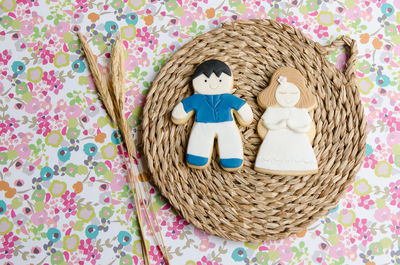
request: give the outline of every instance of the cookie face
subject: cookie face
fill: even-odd
[[[287,82],[286,82],[279,85],[276,90],[275,96],[277,101],[280,106],[287,107],[291,107],[295,106],[298,102],[300,98],[300,92],[298,88],[294,84]]]
[[[201,74],[201,75],[196,77],[192,82],[195,93],[207,95],[213,95],[218,94],[231,93],[233,83],[233,79],[232,76],[230,76],[222,72],[219,77],[214,73],[212,73],[208,78],[205,74]]]
[[[286,67],[277,70],[273,75],[270,84],[258,97],[258,102],[260,106],[266,109],[259,122],[257,128],[259,134],[263,141],[259,149],[255,164],[255,170],[264,173],[280,175],[304,175],[318,173],[318,166],[315,154],[311,145],[315,132],[315,127],[308,111],[316,106],[316,101],[315,97],[305,85],[305,80],[301,73],[295,69]]]
[[[228,171],[234,171],[240,169],[243,164],[243,149],[241,136],[235,121],[234,114],[240,124],[250,124],[253,116],[250,106],[243,100],[231,94],[233,78],[229,67],[223,62],[216,60],[209,60],[199,65],[194,73],[192,82],[195,94],[182,100],[172,111],[172,121],[176,124],[183,124],[194,114],[195,120],[188,142],[186,158],[186,162],[191,168],[202,169],[208,166],[210,162],[215,140],[217,141],[217,149],[219,158],[219,162],[222,168]]]

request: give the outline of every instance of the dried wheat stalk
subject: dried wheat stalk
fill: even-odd
[[[137,175],[133,172],[134,166],[135,168],[132,157],[136,159],[136,149],[131,131],[124,114],[125,94],[125,78],[124,55],[124,49],[122,41],[119,37],[116,41],[111,54],[111,87],[108,89],[112,90],[111,95],[114,95],[115,98],[112,100],[114,104],[114,109],[117,110],[116,117],[117,121],[126,144],[129,158],[130,170],[128,170],[130,177],[130,181],[132,181],[136,191],[138,194],[139,203],[144,206],[144,211],[152,232],[157,243],[166,262],[169,263],[169,262],[165,245],[160,243],[159,236],[162,240],[162,236],[159,227],[157,227],[159,232],[158,237],[146,206],[140,184]],[[163,240],[160,241],[164,244]]]
[[[77,33],[79,38],[86,57],[88,62],[88,65],[93,77],[94,82],[96,86],[101,99],[102,100],[107,112],[111,118],[113,124],[118,128],[116,113],[118,113],[114,107],[113,98],[115,98],[113,94],[111,96],[108,84],[104,76],[100,71],[95,57],[85,39],[81,33]],[[148,249],[145,243],[144,233],[141,214],[140,205],[139,201],[137,197],[137,193],[130,180],[130,184],[133,195],[134,193],[135,204],[137,215],[138,223],[140,231],[144,260],[146,265],[149,265]],[[121,148],[122,146],[122,141],[120,140]]]
[[[103,73],[99,69],[95,55],[92,52],[86,40],[82,34],[78,31],[78,36],[83,50],[85,54],[90,70],[92,74],[93,80],[96,86],[101,99],[113,123],[116,121],[115,112],[113,105],[112,98],[109,93],[106,79]]]
[[[141,205],[144,206],[145,213],[156,241],[159,246],[165,260],[169,265],[169,258],[166,249],[159,227],[158,221],[156,221],[159,234],[162,244],[160,244],[143,198],[139,182],[136,175],[133,171],[134,166],[133,159],[136,159],[136,148],[131,131],[124,114],[125,94],[124,48],[121,39],[117,40],[112,50],[111,61],[111,77],[108,81],[100,71],[96,61],[95,55],[92,52],[87,42],[81,33],[77,33],[87,59],[90,71],[91,70],[94,82],[106,109],[114,125],[119,128],[126,145],[129,159],[129,164],[123,154],[124,163],[127,168],[129,183],[134,196],[138,222],[141,234],[142,248],[144,251],[144,260],[145,264],[149,264],[148,250],[145,241],[142,220]],[[120,144],[123,151],[123,141],[119,135]],[[145,191],[148,193],[148,189]]]
[[[124,66],[125,62],[124,49],[122,41],[119,37],[115,43],[111,55],[111,82],[114,91],[116,91],[115,95],[116,101],[118,105],[121,109],[119,110],[121,111],[124,105],[125,101],[125,68]]]

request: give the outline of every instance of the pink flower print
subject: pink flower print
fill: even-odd
[[[13,255],[14,251],[15,242],[19,239],[18,236],[14,235],[13,232],[9,232],[9,233],[4,235],[1,241],[0,252],[0,260],[3,259],[11,259]]]
[[[114,179],[111,181],[110,186],[111,190],[114,191],[118,191],[122,190],[125,184],[127,183],[125,177],[121,175],[115,175]]]
[[[208,234],[201,230],[195,227],[194,228],[194,235],[196,235],[199,239],[203,240],[201,239],[205,239],[209,237]]]
[[[42,247],[36,246],[31,248],[31,253],[35,255],[36,255],[40,254],[42,249],[40,248]]]
[[[89,75],[88,78],[88,88],[94,90],[95,89],[95,85],[93,79],[91,75]]]
[[[27,113],[32,114],[36,113],[40,108],[40,103],[38,99],[36,98],[32,98],[32,100],[28,103],[25,105],[25,109]]]
[[[52,91],[54,90],[54,93],[57,95],[60,89],[61,90],[63,87],[63,85],[60,80],[58,80],[50,86],[49,90]]]
[[[372,236],[371,231],[367,231],[365,232],[358,237],[358,240],[362,240],[362,243],[365,247],[367,244],[367,243],[372,241],[373,240]]]
[[[388,220],[390,218],[391,214],[390,210],[388,206],[385,206],[385,207],[381,209],[377,209],[374,214],[375,219],[380,222],[384,222]]]
[[[48,216],[47,212],[44,210],[40,212],[37,212],[33,213],[31,217],[31,221],[34,225],[39,226],[37,225],[43,224],[47,222]]]
[[[194,235],[195,235],[200,239],[199,250],[203,252],[204,252],[210,249],[215,247],[215,244],[211,242],[209,242],[209,235],[203,231],[195,227],[194,230]]]
[[[45,110],[47,111],[42,112],[38,112],[37,117],[37,121],[38,123],[47,122],[50,120],[49,111]]]
[[[258,15],[257,14],[254,10],[247,8],[249,9],[246,9],[245,13],[244,13],[239,17],[242,19],[247,20],[257,18]],[[222,23],[223,18],[221,17],[220,18]],[[236,18],[235,21],[237,18],[236,16]],[[233,19],[233,16],[232,17]]]
[[[395,116],[392,116],[396,114],[392,111],[388,111],[388,109],[387,108],[383,108],[383,110],[379,115],[379,117],[382,121],[384,123],[389,127],[390,132],[399,131],[400,131],[400,120],[397,120]],[[396,138],[399,139],[400,137],[400,136]]]
[[[397,204],[398,205],[396,206],[400,208],[400,179],[395,182],[392,182],[389,184],[391,197],[390,205],[394,205],[393,206]]]
[[[89,238],[85,240],[80,240],[80,244],[78,248],[81,250],[86,257],[85,261],[91,261],[89,262],[93,265],[97,263],[95,262],[100,259],[101,256],[96,247],[95,249],[91,243],[91,239]]]
[[[390,228],[392,232],[396,234],[396,235],[400,235],[400,221],[398,220],[392,220],[392,227]]]
[[[76,0],[76,4],[74,5],[76,9],[77,12],[86,13],[88,10],[88,5],[87,0]]]
[[[396,132],[393,132],[389,133],[386,139],[387,142],[390,147],[392,147],[397,144],[400,144],[400,133]]]
[[[154,50],[155,46],[156,45],[158,44],[158,40],[155,38],[156,37],[152,35],[145,44],[146,48],[147,46],[152,50]]]
[[[9,54],[8,50],[3,50],[0,54],[0,63],[4,65],[7,65],[10,59],[11,59],[11,55]]]
[[[43,46],[39,41],[33,48],[33,49],[42,60],[42,64],[45,65],[48,63],[53,63],[53,60],[55,56],[53,53],[52,54],[48,48],[47,50],[48,45],[44,44]]]
[[[34,136],[34,134],[29,132],[30,133],[26,133],[20,132],[19,134],[18,132],[18,137],[19,137],[21,142],[24,143],[30,143],[32,140]]]
[[[368,168],[375,169],[376,164],[377,166],[378,161],[375,157],[374,153],[369,156],[364,158],[364,168]]]
[[[61,90],[63,87],[63,83],[62,85],[61,81],[56,78],[54,70],[52,70],[48,72],[44,72],[42,80],[49,86],[49,90],[52,91],[54,90],[54,93],[57,95],[60,89]]]
[[[173,223],[172,221],[172,226],[170,226],[168,227],[168,231],[166,234],[167,237],[171,237],[173,239],[177,239],[180,234],[181,234],[183,227],[189,224],[186,220],[179,216],[176,216],[176,219]]]
[[[390,63],[392,60],[393,55],[392,52],[385,52],[381,53],[381,54],[379,58],[380,62],[384,63],[382,64]],[[391,45],[384,45],[385,48],[387,46],[392,47]]]
[[[145,101],[146,97],[146,96],[142,94],[137,94],[139,95],[136,95],[134,100],[134,104],[137,108],[138,105],[140,107],[144,106]]]
[[[195,20],[193,19],[195,19],[193,14],[189,11],[185,11],[183,15],[180,20],[182,26],[191,26],[193,21]]]
[[[31,152],[31,149],[30,149],[28,144],[26,143],[22,143],[18,145],[17,145],[15,149],[17,151],[19,159],[26,159],[30,156]]]
[[[149,251],[149,255],[150,255],[153,261],[155,261],[155,263],[153,264],[158,265],[165,264],[165,263],[162,257],[162,254],[158,246],[151,246]]]
[[[298,27],[302,25],[300,24],[302,23],[298,22],[298,16],[289,16],[285,18],[282,18],[278,17],[277,16],[276,21],[279,22],[293,26],[294,26]]]
[[[68,119],[75,118],[80,116],[82,112],[81,108],[79,106],[73,105],[75,106],[67,106],[66,111],[66,115]]]
[[[353,21],[354,21],[362,15],[361,10],[359,6],[354,6],[356,7],[347,10],[346,13],[346,17]]]
[[[220,25],[221,24],[219,18],[216,18],[209,20],[208,24],[211,29],[218,28]]]
[[[138,67],[138,61],[135,56],[130,55],[125,62],[125,67],[127,71],[132,71],[134,70],[137,65]]]
[[[313,32],[317,34],[318,38],[326,37],[330,36],[329,35],[327,31],[328,27],[320,25],[316,28],[315,28]]]
[[[181,231],[177,229],[176,228],[174,225],[168,227],[168,232],[166,233],[166,237],[170,237],[175,240],[176,240],[181,233]]]
[[[389,117],[388,110],[387,108],[383,108],[382,112],[380,114],[379,112],[379,117],[382,121],[382,122],[386,123],[388,121]]]
[[[367,228],[366,224],[367,220],[366,218],[360,219],[361,218],[356,218],[355,223],[354,221],[353,225],[356,229],[357,233],[361,233],[359,232],[366,230]]]
[[[371,205],[375,204],[374,200],[370,199],[370,195],[365,195],[360,197],[360,203],[359,201],[358,206],[362,207],[368,210],[370,206],[373,206]]]
[[[20,31],[23,36],[28,36],[32,34],[33,32],[34,26],[35,26],[33,22],[31,21],[22,21],[21,24],[21,31]]]
[[[358,233],[358,240],[360,240],[365,247],[369,241],[370,242],[371,242],[373,238],[372,239],[371,231],[369,231],[367,225],[366,226],[367,220],[366,218],[360,219],[361,218],[356,218],[355,222],[353,225],[353,226],[356,230],[357,235]]]
[[[302,25],[302,23],[298,21],[298,16],[289,16],[288,18],[289,24],[293,25],[294,26],[298,27]]]
[[[43,112],[38,112],[37,117],[37,124],[39,127],[39,128],[36,132],[37,134],[41,134],[44,136],[45,136],[50,132],[51,132],[50,126],[50,122],[49,121],[51,118],[48,111],[47,110]]]
[[[27,4],[30,6],[28,7],[39,6],[38,0],[17,0],[16,3],[19,4]]]
[[[400,44],[396,45],[394,48],[394,52],[396,55],[400,55]]]
[[[77,214],[77,206],[74,199],[77,193],[71,192],[67,190],[61,197],[63,199],[63,203],[64,207],[62,210],[62,211],[65,215],[66,218],[69,218],[71,215],[74,216]]]
[[[217,262],[213,262],[209,260],[208,260],[206,256],[203,256],[200,261],[198,261],[197,260],[196,265],[221,265],[221,264]]]
[[[201,240],[199,246],[199,248],[198,249],[203,252],[205,252],[209,250],[210,249],[215,247],[215,244],[211,242],[210,243],[208,238],[205,239]]]
[[[63,37],[65,34],[66,33],[70,30],[70,26],[69,23],[65,22],[60,22],[56,27],[55,31],[56,33],[59,37]]]
[[[65,112],[65,111],[68,106],[66,102],[62,99],[60,99],[57,103],[57,105],[55,109],[54,110],[55,113],[58,113],[62,111]]]
[[[180,27],[176,26],[172,27],[170,27],[168,31],[168,36],[170,36],[172,38],[178,38],[180,33]]]
[[[287,245],[283,245],[279,247],[278,246],[277,250],[280,255],[281,262],[282,261],[287,262],[291,260],[293,256],[293,252],[290,247],[290,246]]]
[[[319,250],[318,250],[314,252],[311,258],[314,263],[317,264],[326,264],[325,261],[327,254],[326,252]]]
[[[345,256],[346,252],[346,249],[343,243],[339,243],[335,245],[330,247],[329,250],[329,256],[330,254],[333,258],[338,259]]]
[[[144,42],[144,46],[147,47],[149,47],[152,51],[156,45],[158,44],[158,40],[152,35],[147,31],[147,27],[143,27],[142,29],[137,29],[137,32],[136,37],[139,37],[142,42]]]
[[[5,134],[8,132],[13,132],[14,130],[14,128],[18,128],[19,126],[18,122],[17,124],[15,118],[11,118],[6,120],[0,124],[0,135]]]

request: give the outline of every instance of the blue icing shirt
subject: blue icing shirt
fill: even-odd
[[[183,102],[184,109],[187,113],[194,110],[196,117],[196,122],[209,123],[216,123],[228,121],[233,121],[232,113],[231,110],[234,109],[237,111],[246,103],[244,100],[237,97],[231,94],[204,95],[204,94],[195,94],[181,101]]]

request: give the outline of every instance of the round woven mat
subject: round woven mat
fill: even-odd
[[[257,242],[282,238],[300,232],[336,206],[340,198],[351,184],[364,158],[366,135],[366,121],[355,82],[354,67],[357,51],[355,40],[343,36],[326,47],[312,41],[292,27],[269,20],[250,20],[225,24],[221,27],[199,36],[178,50],[163,67],[154,81],[144,109],[142,144],[153,182],[179,214],[192,224],[210,234],[237,241]],[[191,77],[196,67],[202,62],[212,58],[222,60],[230,66],[234,77],[234,94],[245,100],[251,105],[255,118],[250,127],[240,127],[244,146],[244,167],[240,171],[231,173],[221,169],[217,162],[215,148],[210,166],[203,170],[190,169],[185,163],[185,154],[193,119],[184,125],[176,125],[171,122],[171,112],[175,105],[192,94]],[[319,166],[319,174],[301,176],[282,176],[257,173],[253,169],[256,155],[261,142],[256,130],[257,124],[263,111],[256,103],[257,95],[267,86],[274,71],[283,66],[290,66],[299,70],[308,79],[308,85],[317,98],[318,106],[312,113],[316,128],[316,134],[313,144]],[[343,73],[326,60],[325,56],[330,51],[342,45],[346,47],[349,56],[346,69]]]

